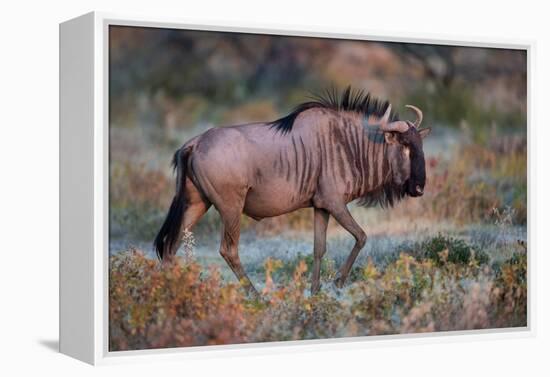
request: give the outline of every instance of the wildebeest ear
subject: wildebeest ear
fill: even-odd
[[[419,130],[419,133],[422,139],[423,139],[430,134],[431,130],[431,128],[427,127],[429,128],[423,128]]]
[[[398,143],[396,133],[394,132],[384,132],[385,140],[387,144],[394,144]]]

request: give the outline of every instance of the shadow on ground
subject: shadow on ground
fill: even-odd
[[[57,340],[39,340],[38,343],[42,346],[54,352],[59,352],[59,340],[55,339]]]

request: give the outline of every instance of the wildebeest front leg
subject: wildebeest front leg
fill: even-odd
[[[255,298],[259,298],[260,297],[246,273],[241,263],[238,252],[238,246],[240,235],[240,212],[236,213],[225,213],[221,215],[223,224],[222,229],[222,236],[220,248],[220,253],[247,292]]]
[[[348,276],[352,266],[356,259],[360,251],[365,245],[367,237],[365,233],[353,218],[344,204],[343,206],[334,210],[330,210],[330,213],[340,225],[353,235],[356,241],[354,246],[347,259],[340,269],[335,280],[335,284],[339,289],[343,286]]]
[[[326,251],[326,234],[329,218],[329,214],[326,210],[318,208],[314,208],[314,252],[313,269],[311,290],[311,294],[314,294],[318,292],[320,288],[320,272],[322,259]]]

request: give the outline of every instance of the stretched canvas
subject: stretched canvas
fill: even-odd
[[[137,26],[111,24],[107,27],[108,77],[108,348],[109,352],[165,348],[492,329],[527,327],[527,51],[522,49],[429,44]]]

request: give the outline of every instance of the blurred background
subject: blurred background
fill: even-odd
[[[329,39],[111,26],[109,34],[110,146],[110,251],[114,254],[136,246],[153,256],[152,241],[163,220],[174,192],[174,179],[169,165],[173,152],[191,137],[209,128],[258,121],[270,121],[284,115],[310,95],[334,86],[341,89],[348,85],[371,92],[374,96],[391,102],[397,111],[407,104],[419,106],[425,114],[423,125],[432,127],[432,133],[425,141],[428,180],[425,195],[419,199],[408,199],[389,210],[351,206],[351,211],[370,237],[358,263],[368,255],[381,265],[415,242],[440,235],[457,237],[486,252],[494,262],[508,258],[526,238],[527,204],[526,51],[417,44],[372,42]],[[243,217],[241,256],[247,270],[254,272],[267,256],[288,260],[312,253],[312,209],[305,210],[259,222]],[[212,208],[194,229],[196,258],[203,264],[219,264],[228,279],[232,276],[218,255],[219,221],[217,213]],[[331,221],[327,254],[338,263],[350,250],[354,240]],[[414,118],[403,109],[399,116]]]

